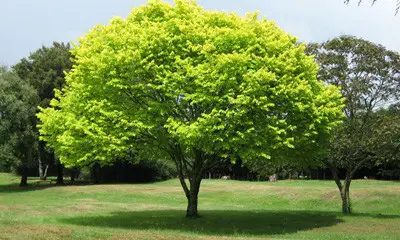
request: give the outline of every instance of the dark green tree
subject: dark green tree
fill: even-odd
[[[314,55],[320,66],[318,77],[327,83],[338,86],[346,100],[344,110],[346,117],[343,128],[336,132],[336,136],[332,142],[330,156],[326,162],[332,171],[336,183],[339,189],[342,200],[343,213],[351,213],[349,190],[352,178],[357,170],[364,166],[372,164],[377,160],[378,156],[376,145],[381,127],[375,113],[378,109],[399,98],[400,77],[399,70],[400,57],[398,53],[388,50],[384,47],[353,36],[341,36],[320,44],[310,44],[307,51]],[[339,180],[338,168],[344,168],[346,172],[344,183]]]
[[[377,159],[375,164],[380,168],[379,174],[388,177],[399,179],[400,175],[400,105],[398,102],[397,104],[393,104],[387,108],[384,108],[378,111],[376,114],[378,126],[375,130],[374,137],[375,141],[374,146],[376,150],[377,155]]]
[[[10,170],[14,170],[21,174],[21,186],[27,185],[27,169],[35,165],[34,156],[37,155],[37,135],[35,129],[36,118],[35,114],[37,107],[38,97],[34,89],[29,83],[20,79],[15,72],[9,71],[4,67],[0,67],[0,164]]]
[[[24,58],[19,62],[13,68],[20,78],[32,85],[37,92],[40,99],[38,106],[43,107],[48,107],[51,99],[54,98],[54,89],[61,89],[65,83],[64,77],[66,72],[70,70],[72,65],[71,61],[70,44],[54,42],[51,47],[42,47],[36,51],[30,54],[28,58]],[[40,141],[38,145],[40,154],[38,159],[39,173],[40,178],[42,179],[46,178],[45,163],[54,163],[57,165],[58,173],[57,183],[62,183],[63,179],[63,167],[55,157],[53,152],[45,149],[45,145],[43,141]]]

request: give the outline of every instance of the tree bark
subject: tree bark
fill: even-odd
[[[21,167],[21,176],[20,187],[27,186],[27,179],[28,169],[26,164],[31,164],[33,160],[33,151],[32,147],[28,147],[26,150],[25,157],[25,164],[23,163]]]
[[[344,186],[341,191],[342,203],[342,212],[345,214],[350,214],[352,211],[351,207],[350,194],[349,190],[350,188],[351,180],[351,176],[350,171],[347,171],[346,176],[344,183]]]
[[[63,178],[63,174],[64,166],[60,163],[58,163],[57,168],[57,184],[64,184]]]
[[[40,156],[38,159],[38,165],[39,179],[41,180],[45,180],[43,168],[43,161],[42,163]]]
[[[195,218],[199,217],[198,210],[198,195],[200,187],[201,179],[196,182],[191,182],[190,187],[190,192],[188,198],[187,196],[188,204],[186,213],[186,217],[189,218]]]
[[[44,161],[46,152],[45,150],[44,143],[45,142],[41,141],[39,143],[39,151],[38,166],[39,176],[40,180],[46,180],[46,174],[44,172]]]
[[[205,155],[201,150],[192,149],[195,156],[193,162],[189,162],[185,157],[179,146],[175,146],[170,153],[170,155],[175,163],[177,170],[179,179],[183,189],[188,202],[186,214],[186,218],[195,218],[199,217],[198,210],[198,194],[200,189],[201,179],[202,181],[204,171]],[[187,176],[189,180],[189,188],[184,176]]]
[[[28,185],[27,182],[27,170],[25,166],[24,165],[21,169],[21,176],[20,187],[23,187]]]
[[[346,191],[346,188],[343,188],[341,192],[342,204],[342,212],[345,214],[350,214],[352,212],[350,200],[349,192],[348,188]]]
[[[91,168],[91,182],[94,184],[99,184],[100,182],[99,176],[100,174],[100,166],[98,162],[95,162],[93,166]]]
[[[79,176],[80,169],[77,167],[73,167],[71,170],[71,174],[70,179],[71,177],[71,182],[74,183],[76,178],[80,177]]]
[[[43,175],[44,179],[42,180],[46,180],[47,178],[47,173],[49,165],[47,164],[45,168],[44,174]]]
[[[342,201],[342,210],[343,214],[349,214],[352,212],[350,198],[350,193],[349,191],[351,182],[352,172],[353,171],[347,170],[346,173],[346,177],[343,184],[340,180],[336,167],[331,167],[332,174],[339,191]]]
[[[198,195],[202,178],[202,174],[203,170],[200,166],[195,166],[195,167],[192,172],[193,174],[194,175],[189,178],[190,182],[190,186],[189,195],[187,195],[188,204],[186,213],[186,217],[189,218],[195,218],[199,217],[198,210]]]
[[[57,159],[57,182],[55,182],[59,185],[60,185],[64,184],[63,177],[63,173],[64,167],[62,163],[61,163],[59,159]],[[54,151],[52,154],[52,158],[55,158]]]
[[[187,195],[188,203],[186,215],[187,218],[195,218],[199,217],[198,210],[198,195],[200,188],[200,186],[204,169],[203,170],[205,159],[204,154],[201,150],[193,149],[194,154],[195,158],[190,173],[189,179],[190,185],[189,194]]]

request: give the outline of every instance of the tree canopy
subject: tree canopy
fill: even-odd
[[[70,70],[72,66],[71,60],[72,56],[70,52],[70,44],[68,44],[53,42],[52,46],[48,47],[44,46],[32,53],[26,58],[20,59],[22,60],[12,67],[20,78],[29,83],[36,89],[41,100],[38,106],[44,107],[48,107],[51,99],[54,98],[54,89],[61,89],[65,83],[65,72]]]
[[[342,122],[342,99],[337,87],[325,85],[316,78],[318,66],[313,59],[304,53],[305,46],[281,29],[274,23],[265,19],[259,20],[257,14],[250,14],[245,17],[202,9],[192,1],[177,0],[174,5],[152,0],[147,5],[134,9],[126,19],[113,18],[108,25],[98,25],[82,38],[72,51],[76,63],[66,77],[67,86],[57,93],[49,108],[42,109],[38,115],[43,123],[40,127],[42,138],[52,146],[65,164],[70,165],[90,164],[95,161],[108,165],[117,157],[133,152],[140,158],[172,160],[176,166],[182,186],[188,199],[187,217],[197,216],[197,197],[204,169],[222,158],[230,158],[233,162],[236,156],[246,161],[263,159],[267,161],[279,160],[282,155],[300,151],[302,146],[316,153],[328,140],[333,128]]]
[[[22,80],[12,71],[7,70],[5,67],[0,67],[0,153],[0,164],[3,170],[12,169],[21,173],[23,177],[20,185],[26,185],[26,171],[27,167],[34,165],[34,156],[36,153],[36,143],[35,138],[38,136],[34,130],[36,105],[38,101],[37,95],[33,88],[27,83]]]
[[[43,46],[29,55],[27,58],[23,58],[20,62],[13,66],[13,69],[18,76],[24,81],[32,86],[36,91],[39,98],[38,106],[43,107],[48,107],[51,99],[54,98],[54,89],[61,89],[65,83],[65,72],[68,72],[72,66],[72,56],[70,52],[70,44],[54,42],[51,47]],[[37,159],[40,179],[46,179],[45,166],[56,164],[58,167],[58,183],[62,183],[62,168],[61,164],[58,164],[53,152],[49,149],[45,149],[45,145],[43,141],[38,140],[39,132],[34,124],[34,129],[37,133],[37,138],[36,139],[39,152],[40,153]]]
[[[400,88],[400,55],[393,51],[388,50],[384,47],[356,37],[343,35],[320,44],[309,44],[308,52],[315,55],[316,60],[320,65],[319,78],[327,83],[340,87],[342,94],[345,98],[345,111],[346,118],[343,128],[337,131],[331,146],[331,151],[327,163],[332,169],[334,177],[344,199],[343,211],[347,212],[351,211],[349,204],[344,201],[349,201],[348,193],[352,177],[360,168],[374,163],[378,158],[382,145],[383,127],[388,124],[381,124],[381,119],[376,114],[377,110],[388,105],[399,98]],[[344,185],[339,181],[337,168],[346,168],[346,177]]]

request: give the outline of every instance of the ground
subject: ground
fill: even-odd
[[[37,184],[34,180],[30,180],[30,188],[18,188],[18,177],[0,173],[0,239],[172,239],[176,240],[187,239],[274,239],[400,239],[400,182],[365,180],[357,180],[352,183],[351,191],[354,214],[346,217],[340,213],[341,207],[338,192],[333,181],[291,180],[275,182],[245,182],[229,180],[204,180],[200,189],[199,210],[201,218],[188,220],[184,218],[186,202],[183,192],[177,180],[146,184],[122,184],[59,186],[47,183]]]

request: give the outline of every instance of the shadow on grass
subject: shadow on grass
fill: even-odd
[[[56,184],[56,181],[51,181],[53,182],[47,181],[29,181],[28,185],[27,186],[23,186],[21,187],[18,183],[5,185],[0,185],[0,193],[15,193],[31,191],[43,190],[44,189],[57,187],[74,186],[80,186],[93,185],[92,183],[88,182],[74,182],[72,183],[66,180],[64,184]]]
[[[209,210],[200,212],[202,217],[195,219],[186,219],[183,217],[184,211],[174,210],[159,210],[155,211],[113,212],[107,215],[85,216],[63,218],[59,219],[62,223],[84,226],[104,227],[141,230],[168,230],[217,235],[234,235],[238,234],[253,235],[271,235],[293,233],[300,231],[323,227],[331,226],[343,222],[334,213],[295,211],[243,211],[217,210],[213,211]]]

